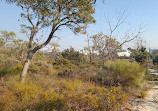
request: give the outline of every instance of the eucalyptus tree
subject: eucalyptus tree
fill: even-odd
[[[91,36],[92,43],[92,47],[94,51],[98,54],[100,59],[103,63],[108,60],[115,60],[117,56],[117,52],[122,48],[120,45],[119,41],[118,41],[114,38],[110,38],[110,37],[103,34],[104,33],[101,33]]]
[[[51,40],[51,39],[55,37],[55,32],[59,30],[59,28],[65,26],[69,28],[75,33],[85,33],[86,28],[87,24],[94,23],[95,19],[93,17],[94,12],[95,14],[94,4],[94,0],[8,0],[8,2],[13,3],[14,3],[22,8],[23,12],[20,16],[24,18],[29,22],[29,26],[27,23],[23,25],[23,28],[29,30],[29,40],[27,56],[26,60],[23,66],[23,71],[22,69],[21,77],[22,81],[24,81],[27,74],[27,71],[30,63],[34,54],[40,49],[46,46]],[[33,45],[35,37],[38,34],[39,30],[44,30],[45,28],[49,28],[49,32],[47,30],[48,36],[43,36],[46,40],[39,44],[36,44],[36,46]]]
[[[13,42],[13,41],[16,36],[17,35],[13,32],[4,31],[0,31],[0,36],[1,46],[3,44],[5,48],[8,42]]]

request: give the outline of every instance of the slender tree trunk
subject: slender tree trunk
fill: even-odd
[[[23,66],[23,68],[21,74],[20,73],[21,82],[24,82],[25,81],[25,77],[26,77],[29,66],[31,61],[34,54],[35,53],[29,52],[28,53],[28,54]]]
[[[28,49],[29,49],[25,63],[24,63],[22,71],[20,75],[21,81],[24,82],[25,81],[25,77],[26,77],[29,66],[33,56],[36,52],[37,51],[42,48],[46,46],[50,41],[52,38],[54,33],[57,29],[55,31],[53,26],[51,33],[50,32],[48,39],[43,43],[44,44],[38,45],[32,49],[32,45],[33,39],[35,32],[31,32],[30,40],[29,41],[29,45]]]

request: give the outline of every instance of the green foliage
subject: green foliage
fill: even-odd
[[[142,46],[141,48],[137,49],[133,49],[129,48],[129,49],[132,53],[131,56],[139,63],[144,66],[146,66],[148,61],[148,52],[147,52],[145,47]]]
[[[29,73],[33,73],[43,75],[52,75],[53,71],[53,69],[52,64],[49,63],[43,60],[37,60],[36,58],[36,61],[32,61],[32,62],[28,70]]]
[[[28,42],[18,39],[14,39],[14,32],[10,32],[10,33],[6,31],[3,31],[3,33],[8,33],[4,35],[3,34],[3,38],[0,38],[0,42],[4,42],[0,45],[0,65],[9,68],[7,67],[12,67],[18,64],[23,64],[24,62],[24,60],[26,56],[27,46]],[[5,36],[7,40],[4,39]]]
[[[158,55],[155,55],[154,59],[153,57],[153,63],[154,65],[158,65]]]
[[[2,77],[6,75],[11,75],[20,74],[20,73],[22,70],[23,66],[21,65],[17,65],[17,66],[9,68],[0,69],[0,77]]]
[[[22,8],[23,13],[21,13],[21,17],[25,18],[27,20],[26,24],[21,25],[22,27],[22,31],[23,33],[27,33],[28,36],[29,34],[29,41],[28,48],[30,48],[26,51],[28,55],[27,56],[27,60],[31,61],[32,58],[37,51],[49,44],[49,43],[54,36],[54,33],[62,27],[65,26],[72,30],[75,33],[81,33],[86,34],[87,24],[94,23],[95,23],[95,19],[94,19],[93,15],[95,12],[95,10],[93,6],[93,0],[70,0],[72,1],[66,0],[28,0],[8,0],[10,4],[11,3],[15,3],[18,6]],[[39,30],[46,28],[47,27],[51,27],[48,32],[48,36],[45,38],[45,36],[40,36],[44,38],[45,41],[41,42],[41,44],[36,43],[36,42],[34,43],[35,36],[38,35]],[[24,81],[24,76],[22,76],[27,74],[28,66],[24,66],[26,70],[26,71],[23,70],[21,74]],[[39,39],[40,38],[36,38],[37,42]]]
[[[84,33],[86,28],[86,24],[93,23],[95,22],[94,17],[91,15],[95,13],[95,8],[94,10],[92,1],[94,0],[72,0],[74,1],[65,0],[49,1],[48,3],[48,0],[30,0],[26,2],[26,0],[8,0],[10,1],[18,6],[22,7],[24,11],[21,15],[22,17],[27,18],[27,14],[29,13],[25,12],[26,10],[30,11],[29,17],[30,15],[29,22],[33,25],[30,21],[32,21],[37,19],[39,20],[37,22],[39,26],[42,26],[42,28],[52,25],[54,29],[56,29],[64,25],[68,27],[76,33],[81,32],[83,32]],[[27,29],[32,30],[33,28],[33,27],[22,25]],[[32,5],[33,4],[35,5]]]
[[[47,59],[47,56],[42,52],[38,51],[35,55],[35,56],[32,61],[29,67],[28,72],[30,76],[39,75],[45,75],[45,76],[49,75],[53,75],[54,71],[52,64],[52,62],[51,64],[48,57]]]
[[[0,31],[0,38],[4,40],[6,44],[8,42],[9,42],[15,38],[16,36],[17,35],[13,32],[4,31]]]
[[[59,71],[58,75],[62,77],[71,77],[75,75],[75,71],[77,67],[73,64],[70,62],[70,60],[62,58],[61,58],[57,59],[57,60],[53,62],[53,66],[54,68],[59,70]]]
[[[105,63],[100,73],[99,73],[103,78],[104,85],[105,84],[107,84],[111,86],[111,85],[114,86],[120,86],[124,89],[126,90],[133,89],[141,88],[144,84],[144,80],[145,72],[144,68],[139,65],[138,63],[134,62],[130,62],[126,60],[119,60],[112,62],[113,61],[109,61]]]
[[[64,52],[63,50],[61,54],[63,58],[68,59],[72,61],[74,61],[72,62],[78,65],[80,63],[85,61],[84,55],[85,57],[85,55],[80,53],[79,51],[75,51],[72,47],[69,49],[65,49]]]

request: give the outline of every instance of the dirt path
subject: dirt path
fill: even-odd
[[[132,106],[131,111],[158,111],[158,85],[156,85],[150,89],[147,93],[147,97],[144,99],[140,99],[132,100],[130,101],[133,107]]]

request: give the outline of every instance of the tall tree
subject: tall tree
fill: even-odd
[[[51,39],[55,37],[54,34],[57,30],[63,26],[65,26],[69,28],[75,32],[73,33],[77,33],[80,32],[85,33],[85,30],[87,26],[87,24],[92,23],[96,22],[95,21],[92,15],[95,13],[95,10],[93,6],[93,0],[8,0],[9,2],[14,3],[15,3],[23,9],[23,14],[22,12],[21,17],[26,18],[30,25],[23,25],[23,31],[30,30],[29,39],[28,52],[26,60],[24,64],[21,76],[23,82],[27,73],[28,68],[34,54],[40,49],[46,46],[51,40]],[[45,28],[47,28],[46,27],[51,29],[48,31],[49,35],[44,37],[46,39],[43,43],[39,44],[33,45],[35,36],[37,36],[38,31]]]

